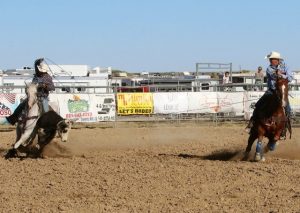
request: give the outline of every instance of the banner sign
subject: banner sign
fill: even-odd
[[[263,96],[264,92],[255,92],[247,91],[249,92],[244,92],[244,116],[246,120],[249,120],[252,115],[253,111],[255,107],[256,102]],[[290,91],[289,94],[289,101],[293,112],[300,112],[300,91]]]
[[[235,115],[243,115],[247,121],[252,115],[255,105],[264,92],[254,91],[246,91],[244,92],[174,92],[152,93],[121,93],[117,94],[118,108],[118,114],[122,115],[141,114],[169,114],[192,113],[235,113]],[[49,97],[49,105],[64,118],[75,119],[79,122],[115,121],[116,117],[116,100],[114,94],[56,94],[52,93]],[[0,117],[8,116],[12,114],[16,107],[26,98],[26,94],[4,93],[0,93]],[[300,112],[300,91],[290,91],[289,101],[294,112]]]
[[[115,120],[115,99],[113,94],[102,94],[104,95],[96,94],[78,94],[74,95],[70,94],[53,94],[59,101],[59,107],[61,116],[68,119],[77,119],[78,122],[88,122],[107,121],[111,121]]]
[[[95,122],[97,121],[97,117],[96,113],[92,111],[90,101],[90,96],[87,94],[75,94],[77,95],[69,94],[57,94],[57,98],[59,101],[60,114],[63,118],[70,119],[77,119],[77,121],[82,122]]]
[[[300,112],[300,91],[290,91],[289,93],[290,97],[289,95],[289,100],[292,110],[292,111],[296,112]]]
[[[238,92],[234,93],[230,92],[219,92],[217,93],[218,99],[218,106],[219,112],[228,113],[233,113],[236,115],[243,115],[244,113],[243,94],[243,92]]]
[[[263,96],[264,92],[263,92],[248,91],[244,92],[244,118],[247,120],[249,120],[251,117],[255,107],[256,102]]]
[[[118,110],[118,114],[124,115],[135,114],[152,114],[153,112],[153,94],[151,93],[118,93],[117,96]]]
[[[215,113],[219,112],[220,109],[218,103],[218,96],[216,92],[192,92],[188,93],[188,112],[191,113]]]
[[[155,93],[153,94],[154,100],[154,113],[157,114],[167,114],[176,113],[174,114],[187,113],[188,111],[188,93],[186,92],[165,92],[163,93]]]
[[[15,93],[0,93],[0,117],[5,117],[11,115],[16,107],[17,107],[18,103],[17,98]]]
[[[116,108],[115,95],[113,94],[94,94],[96,95],[91,95],[93,96],[91,100],[91,105],[95,107],[96,112],[97,116],[97,121],[115,121],[116,119]]]

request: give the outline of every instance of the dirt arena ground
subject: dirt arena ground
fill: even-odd
[[[0,212],[7,212],[235,212],[300,212],[300,131],[296,127],[292,139],[281,143],[276,151],[266,156],[266,162],[259,163],[240,161],[241,154],[246,145],[247,135],[244,131],[244,125],[223,124],[217,127],[211,124],[205,125],[190,124],[177,126],[173,124],[139,125],[129,124],[115,128],[74,128],[70,134],[70,139],[66,144],[54,143],[48,146],[44,153],[47,158],[43,159],[14,159],[6,160],[0,157]],[[1,127],[1,135],[0,148],[3,153],[8,149],[15,137],[14,132]]]

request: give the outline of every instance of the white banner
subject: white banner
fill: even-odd
[[[289,99],[290,104],[292,109],[292,111],[296,112],[300,112],[300,91],[290,91],[289,94],[290,94]]]
[[[236,114],[234,115],[243,115],[244,111],[243,96],[243,92],[238,92],[234,93],[230,92],[219,92],[217,93],[218,99],[219,112],[229,113],[231,112]]]
[[[256,102],[263,96],[264,92],[254,92],[250,91],[248,92],[244,92],[244,116],[246,120],[249,120],[252,115]],[[289,94],[290,94],[289,99],[290,104],[293,112],[300,112],[300,91],[290,91]]]
[[[169,114],[176,113],[174,114],[187,113],[188,111],[188,93],[186,92],[168,92],[164,93],[153,93],[154,107],[154,113],[157,114]]]
[[[188,93],[189,113],[221,113],[219,112],[228,113],[232,112],[238,115],[243,115],[244,108],[243,107],[243,93],[237,92],[239,93],[225,92],[194,92],[192,93]]]
[[[11,115],[20,102],[17,96],[17,94],[13,93],[0,93],[0,117],[5,117]]]
[[[114,94],[75,94],[52,94],[51,99],[56,98],[59,102],[59,107],[60,115],[65,118],[72,119],[78,119],[77,122],[88,122],[107,121],[111,121],[115,120],[115,99]]]
[[[191,92],[189,93],[188,94],[188,112],[191,113],[215,113],[219,111],[218,101],[218,97],[216,92]]]
[[[247,121],[248,120],[251,118],[253,111],[255,107],[256,102],[263,96],[264,92],[260,92],[251,91],[247,92],[244,92],[244,117]]]
[[[96,94],[92,95],[91,105],[94,106],[95,106],[97,115],[97,121],[115,121],[116,111],[116,106],[115,95],[113,94]]]

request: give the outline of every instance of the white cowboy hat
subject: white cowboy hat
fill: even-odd
[[[281,57],[281,56],[279,52],[273,51],[264,58],[266,59],[284,59],[282,58]]]

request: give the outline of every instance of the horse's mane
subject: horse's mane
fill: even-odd
[[[281,102],[276,92],[275,91],[272,95],[268,96],[267,97],[264,103],[261,107],[258,112],[258,117],[261,118],[268,118],[272,117],[272,116],[278,109],[281,105]]]

